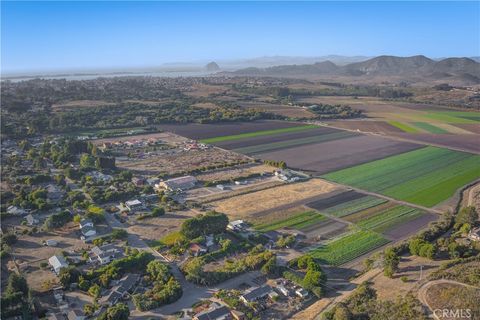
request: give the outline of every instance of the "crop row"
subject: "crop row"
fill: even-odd
[[[384,232],[400,224],[414,219],[422,215],[423,213],[422,211],[417,209],[405,206],[397,206],[382,212],[367,219],[360,221],[357,225],[363,228],[370,229],[377,232]]]
[[[450,133],[446,130],[426,122],[413,122],[413,125],[418,128],[422,129],[430,133],[435,134],[446,134]]]
[[[377,233],[370,231],[363,230],[354,232],[333,240],[322,246],[314,249],[310,251],[310,254],[324,263],[337,266],[352,260],[364,254],[389,242],[389,241]]]
[[[371,196],[366,196],[361,198],[352,200],[323,210],[323,212],[330,214],[337,217],[341,217],[349,215],[378,205],[387,202],[387,200]]]
[[[327,134],[314,136],[277,142],[263,144],[245,147],[234,149],[234,151],[239,153],[246,154],[252,154],[265,152],[283,149],[291,147],[299,146],[309,144],[331,141],[335,140],[350,137],[355,135],[349,132],[343,131]]]
[[[272,135],[276,134],[292,132],[296,132],[308,130],[318,128],[318,126],[312,125],[303,125],[305,126],[300,126],[284,128],[268,130],[264,130],[244,133],[234,135],[230,135],[214,137],[201,140],[202,143],[215,143],[227,141],[231,141],[260,136]]]
[[[300,230],[309,226],[317,223],[326,220],[327,218],[315,211],[307,211],[295,215],[285,219],[274,222],[256,225],[255,229],[262,232],[265,232],[273,230],[277,230],[286,227],[294,228]]]
[[[401,154],[327,174],[325,178],[330,180],[376,192],[421,205],[432,206],[450,197],[457,189],[480,176],[480,156],[467,153],[432,147],[427,147]]]

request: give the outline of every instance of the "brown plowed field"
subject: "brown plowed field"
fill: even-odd
[[[413,134],[407,133],[397,133],[393,135],[398,137],[418,141],[427,144],[431,144],[463,150],[467,152],[480,153],[480,135],[472,134],[459,134],[453,135],[439,134],[417,133]]]
[[[396,226],[390,230],[384,233],[389,239],[399,240],[404,238],[408,235],[413,234],[417,232],[421,229],[427,226],[429,223],[438,219],[437,215],[429,213],[426,213],[421,216],[417,218],[412,220]]]
[[[178,124],[168,124],[160,125],[159,128],[163,130],[175,133],[179,135],[198,140],[220,136],[233,135],[264,130],[280,129],[305,125],[305,123],[281,121],[255,121],[253,122],[229,122],[210,124],[198,124],[194,123],[177,125]]]
[[[327,198],[317,200],[306,204],[309,207],[319,211],[338,205],[342,203],[350,201],[364,197],[366,195],[353,191],[347,191],[332,196]]]
[[[366,121],[358,120],[352,120],[350,121],[336,121],[332,122],[332,125],[337,127],[346,129],[351,130],[359,130],[363,132],[386,133],[394,132],[401,133],[404,132],[398,128],[391,125],[386,122],[382,121],[376,121],[364,120]]]
[[[480,124],[455,124],[455,126],[460,127],[462,129],[464,129],[473,133],[480,134]]]
[[[420,148],[422,146],[410,143],[394,141],[379,137],[367,136],[359,136],[350,138],[297,147],[276,151],[258,154],[257,157],[267,160],[285,161],[289,167],[316,172],[322,174],[368,162]]]

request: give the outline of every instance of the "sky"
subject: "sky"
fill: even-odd
[[[251,58],[265,56],[319,56],[333,54],[351,56],[358,55],[373,56],[385,54],[403,56],[422,54],[429,57],[480,56],[480,2],[344,2],[131,2],[45,2],[1,1],[1,63],[2,73],[96,68],[137,67],[159,66],[163,63]]]

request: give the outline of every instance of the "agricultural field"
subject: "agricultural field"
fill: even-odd
[[[341,238],[334,239],[308,252],[314,257],[318,259],[324,263],[335,266],[343,264],[363,255],[389,242],[390,241],[379,234],[372,231],[358,230],[340,237]]]
[[[258,175],[266,173],[272,173],[276,168],[267,165],[259,164],[247,164],[229,168],[223,169],[219,169],[196,175],[197,180],[204,183],[207,182],[223,181],[228,180],[233,180],[251,176],[259,174]]]
[[[327,221],[327,218],[317,212],[312,210],[298,213],[286,219],[274,222],[256,225],[255,229],[261,232],[265,232],[285,228],[290,228],[300,230],[323,221]]]
[[[424,206],[431,207],[449,198],[462,186],[480,177],[480,156],[467,153],[432,147],[425,147],[420,149],[385,158],[324,175],[323,177],[329,180],[371,191],[380,193],[398,199]]]
[[[373,136],[359,135],[350,137],[306,145],[287,148],[285,149],[256,154],[256,157],[269,160],[284,161],[290,167],[309,171],[321,174],[357,165],[419,148],[422,146],[410,143],[394,141],[389,139]],[[302,157],[297,156],[302,154]]]
[[[413,122],[413,125],[416,127],[433,134],[449,134],[450,132],[444,129],[426,122]]]
[[[285,128],[280,128],[276,129],[255,131],[232,135],[228,135],[209,138],[200,140],[203,143],[210,143],[210,144],[228,141],[232,141],[263,136],[267,136],[284,133],[297,132],[318,128],[314,125],[304,125],[302,126],[291,127]]]
[[[209,204],[215,211],[226,213],[232,219],[245,219],[251,222],[255,222],[255,218],[261,216],[264,220],[266,216],[271,216],[273,221],[277,212],[291,208],[297,207],[318,198],[327,197],[330,193],[339,191],[340,188],[328,182],[318,179],[312,179],[307,181],[283,185],[251,193],[239,195],[235,197],[213,202]]]
[[[304,126],[305,124],[298,122],[279,121],[271,120],[265,120],[263,121],[241,122],[228,122],[208,124],[189,123],[187,124],[164,124],[158,125],[159,129],[177,134],[191,139],[198,140],[213,138],[223,136],[235,135],[266,130],[272,130],[295,127]]]

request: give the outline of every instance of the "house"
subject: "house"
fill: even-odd
[[[20,216],[25,214],[28,212],[24,209],[20,208],[16,206],[9,206],[7,209],[7,213],[13,215]]]
[[[136,212],[134,211],[139,210],[143,208],[144,208],[144,206],[142,202],[140,200],[136,199],[134,200],[126,201],[125,203],[125,207],[131,212]]]
[[[233,319],[231,312],[229,308],[223,305],[214,302],[210,307],[208,310],[202,312],[195,315],[192,319],[195,320],[226,320]]]
[[[244,294],[240,296],[240,300],[245,304],[250,304],[248,303],[254,302],[269,295],[272,291],[271,287],[267,285],[265,285],[265,286],[253,288],[249,290]]]
[[[234,231],[241,232],[245,231],[248,227],[248,225],[242,220],[234,220],[236,221],[232,221],[227,225],[227,229]]]
[[[225,186],[221,184],[217,184],[216,187],[218,189],[223,191],[224,189],[225,191]]]
[[[49,263],[52,267],[55,273],[58,275],[61,269],[64,268],[68,267],[68,263],[67,262],[63,256],[53,255],[55,256],[50,257],[49,259]]]
[[[296,295],[302,298],[304,298],[308,297],[308,291],[303,288],[300,288],[295,291]]]
[[[190,243],[189,249],[188,249],[190,253],[191,254],[196,257],[204,254],[208,252],[208,249],[205,247],[201,245],[196,243],[192,243],[191,245]]]
[[[158,194],[154,193],[146,195],[144,194],[140,196],[143,201],[147,203],[155,203],[159,201],[159,197]]]
[[[73,309],[68,312],[67,317],[68,320],[82,320],[86,319],[86,317],[81,310],[77,309]]]
[[[138,187],[146,185],[145,184],[145,179],[144,179],[141,177],[133,177],[132,179],[132,183],[136,186]]]
[[[33,216],[32,214],[28,214],[25,218],[27,223],[27,225],[31,226],[36,225],[39,223],[39,220],[34,217]]]
[[[190,189],[194,187],[197,182],[196,178],[192,176],[182,176],[184,177],[180,177],[167,180],[159,183],[156,187],[171,191],[181,190],[181,191]]]
[[[287,297],[290,295],[290,291],[282,285],[278,285],[276,288],[280,293]]]
[[[91,249],[89,257],[90,262],[97,262],[103,265],[108,263],[116,259],[120,258],[124,256],[123,251],[121,248],[113,244],[107,244],[100,247],[96,246]]]
[[[91,171],[93,172],[89,172],[89,176],[90,176],[96,181],[109,182],[113,180],[113,176],[101,173],[102,172],[96,171]]]
[[[96,229],[94,227],[86,226],[81,229],[81,232],[84,238],[87,238],[92,237],[96,235]]]
[[[47,199],[51,202],[55,203],[61,200],[63,197],[65,193],[64,191],[60,189],[56,186],[52,184],[49,184],[46,189],[47,191]]]
[[[473,241],[480,241],[480,228],[475,228],[471,230],[468,235],[468,238]]]
[[[92,220],[90,219],[82,219],[80,222],[80,229],[82,229],[86,227],[94,227],[94,224]]]
[[[120,300],[127,297],[133,290],[135,286],[138,282],[141,277],[137,274],[128,274],[119,280],[117,284],[113,286],[108,295],[104,296],[99,300],[100,304],[105,305],[111,306],[115,304]]]
[[[155,177],[150,178],[146,179],[146,183],[151,186],[153,186],[157,185],[160,181],[160,179]]]

